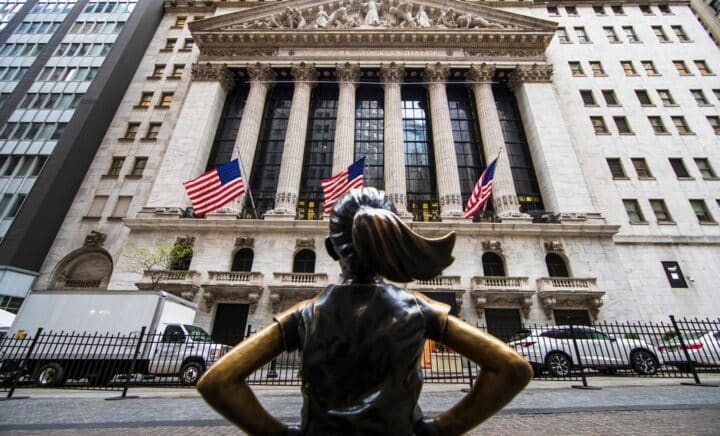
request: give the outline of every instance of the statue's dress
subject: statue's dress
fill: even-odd
[[[302,412],[302,432],[307,435],[412,435],[413,424],[422,417],[417,402],[422,385],[420,365],[425,338],[442,341],[449,310],[449,306],[431,300],[421,294],[409,292],[388,284],[330,286],[315,299],[275,317],[282,330],[285,350],[302,350],[302,389],[304,400]]]

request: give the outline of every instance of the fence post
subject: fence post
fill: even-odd
[[[141,329],[140,333],[134,352],[132,361],[126,373],[126,376],[122,394],[118,397],[114,397],[106,398],[106,400],[116,400],[138,398],[138,396],[127,396],[127,394],[129,387],[130,378],[134,372],[137,360],[138,359],[146,328],[144,325]]]
[[[686,361],[692,372],[695,383],[680,382],[682,385],[695,386],[717,387],[717,385],[707,384],[703,384],[700,379],[696,369],[695,364],[692,360],[690,356],[689,352],[686,346],[683,336],[680,331],[677,323],[675,319],[674,315],[670,315],[669,317],[676,333],[681,347],[685,355]]]
[[[468,380],[470,388],[472,388],[474,381],[472,373],[472,364],[471,360],[466,358],[468,374]]]
[[[591,390],[599,390],[602,388],[595,386],[590,386],[588,385],[578,345],[576,339],[575,330],[572,324],[570,326],[570,332],[575,352],[576,352],[578,365],[580,372],[582,380],[582,385],[572,385],[571,387],[576,389]]]
[[[13,377],[12,385],[6,396],[5,400],[14,399],[25,399],[29,397],[13,397],[14,392],[16,389],[18,381],[22,375],[27,369],[25,368],[27,359],[28,361],[37,343],[39,338],[43,331],[42,327],[37,329],[36,333],[24,358],[20,362],[19,366],[16,372]]]

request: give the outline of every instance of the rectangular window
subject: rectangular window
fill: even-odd
[[[595,134],[608,134],[609,132],[606,125],[604,120],[603,117],[599,116],[592,116],[594,117],[590,117],[591,122],[595,132]]]
[[[619,5],[614,5],[616,6],[611,6],[611,9],[615,15],[625,15],[625,13],[623,7]]]
[[[670,40],[665,32],[662,27],[663,26],[651,26],[653,31],[655,34],[659,42],[663,43],[670,42]]]
[[[651,106],[653,105],[652,100],[651,100],[647,91],[643,89],[636,89],[635,92],[639,102],[642,106]]]
[[[622,26],[623,32],[625,33],[626,37],[630,43],[636,43],[640,42],[632,26]]]
[[[95,196],[87,213],[86,216],[90,218],[100,218],[107,202],[108,196]]]
[[[12,194],[3,194],[3,195],[0,199],[0,217],[1,217],[7,208],[13,196]]]
[[[694,159],[699,171],[703,177],[703,179],[716,179],[717,177],[707,158],[696,158]]]
[[[182,73],[184,69],[185,65],[183,64],[175,64],[173,67],[172,73],[170,77],[170,78],[175,79],[179,79],[182,77]]]
[[[679,179],[687,179],[691,177],[685,166],[682,158],[669,158],[670,164],[674,172]]]
[[[568,6],[565,8],[568,16],[577,16],[579,15],[576,7],[572,6]]]
[[[7,214],[6,218],[14,218],[17,214],[24,201],[26,197],[26,194],[19,194],[15,199]]]
[[[130,140],[132,140],[136,138],[137,133],[139,129],[140,123],[131,122],[133,123],[128,123],[126,131],[124,137],[123,135],[123,139]]]
[[[175,23],[173,27],[178,28],[182,28],[185,24],[187,20],[187,17],[185,16],[177,16],[176,19]]]
[[[160,130],[161,124],[162,123],[153,122],[149,124],[148,129],[146,134],[145,139],[156,139],[158,136]]]
[[[621,65],[626,76],[633,76],[637,75],[637,73],[632,62],[633,61],[620,61]]]
[[[559,43],[564,44],[566,44],[571,43],[566,29],[564,28],[559,28],[556,30],[556,34],[558,38]]]
[[[711,127],[716,135],[720,135],[720,117],[716,116],[708,116],[707,119]]]
[[[181,51],[190,51],[192,48],[194,44],[194,39],[192,38],[185,38],[184,41],[183,48],[182,46]]]
[[[675,106],[676,104],[672,95],[669,90],[662,89],[658,89],[657,91],[658,95],[664,106]]]
[[[584,27],[574,27],[574,30],[577,37],[579,43],[589,43],[591,42]]]
[[[175,45],[177,41],[177,39],[175,38],[168,38],[167,40],[166,38],[166,43],[164,47],[161,51],[173,51]]]
[[[623,203],[630,223],[645,223],[645,220],[639,205],[638,201],[634,199],[623,199]]]
[[[627,177],[624,171],[621,160],[620,158],[607,158],[607,163],[611,173],[613,179],[626,179]]]
[[[605,72],[600,61],[590,61],[589,64],[594,77],[599,77],[606,76]]]
[[[632,134],[633,132],[628,122],[626,117],[622,116],[614,116],[613,119],[615,123],[618,130],[619,134]]]
[[[161,99],[158,105],[159,107],[164,108],[169,108],[172,102],[172,101],[174,94],[173,92],[163,92],[161,95]]]
[[[47,159],[47,156],[38,156],[36,159],[35,166],[34,166],[30,175],[33,176],[38,176],[40,173]]]
[[[653,61],[647,60],[642,60],[641,63],[645,71],[648,76],[655,76],[660,74],[658,72],[654,65]]]
[[[666,134],[668,133],[666,128],[664,125],[660,116],[649,116],[648,119],[656,135],[657,134]]]
[[[653,178],[652,174],[650,171],[645,158],[631,158],[631,161],[638,177],[638,178],[642,179],[646,179]]]
[[[709,211],[706,205],[705,200],[701,199],[691,199],[690,202],[692,208],[697,218],[699,223],[714,223],[715,221]]]
[[[592,90],[580,90],[580,92],[581,98],[585,106],[597,106]]]
[[[555,17],[560,16],[559,9],[556,7],[547,7],[547,11],[549,16],[551,16]]]
[[[669,5],[665,4],[660,4],[662,5],[658,5],[658,8],[662,14],[667,15],[673,14],[671,10]]]
[[[122,167],[124,163],[125,159],[124,157],[113,157],[111,163],[111,165],[108,171],[107,175],[112,176],[119,176],[121,172]]]
[[[148,158],[146,157],[136,157],[130,175],[135,176],[140,176],[143,174]]]
[[[580,63],[581,62],[574,61],[570,61],[569,64],[572,76],[576,77],[580,76],[584,76],[585,74]]]
[[[616,96],[614,90],[610,90],[606,89],[601,91],[604,99],[607,105],[610,106],[620,106],[619,101],[618,101]]]
[[[705,76],[709,75],[713,75],[712,71],[709,68],[707,64],[704,60],[695,60],[694,62],[699,71],[701,75]]]
[[[593,10],[596,15],[599,16],[606,16],[607,14],[604,7],[602,6],[593,6]]]
[[[650,5],[640,5],[639,7],[641,11],[644,15],[654,15]]]
[[[612,43],[619,43],[620,41],[618,36],[614,28],[610,26],[606,27],[603,27],[603,29],[609,42]]]
[[[680,60],[674,60],[673,63],[676,69],[681,76],[687,76],[692,75],[690,71],[688,69],[684,61]]]
[[[701,89],[691,89],[690,91],[697,104],[700,106],[705,106],[709,105],[709,102],[704,94],[703,90]]]
[[[663,261],[661,263],[670,284],[671,288],[686,288],[688,287],[678,263],[674,261]]]
[[[153,95],[153,92],[142,92],[140,101],[138,103],[136,107],[143,108],[147,108],[150,106]]]
[[[676,36],[678,38],[679,42],[691,42],[681,25],[672,25],[671,28]]]
[[[122,218],[126,216],[128,210],[132,200],[133,196],[119,196],[112,213],[110,217],[117,218]]]
[[[660,199],[650,199],[649,201],[657,222],[660,223],[668,223],[673,221],[669,213],[664,200]]]
[[[152,74],[147,78],[151,79],[161,79],[165,68],[165,64],[156,64],[154,67]]]
[[[671,118],[679,134],[684,135],[692,134],[693,133],[691,129],[689,127],[684,117],[682,116],[672,116]]]

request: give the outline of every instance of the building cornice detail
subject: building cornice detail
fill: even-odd
[[[257,81],[264,82],[276,80],[277,74],[269,65],[260,63],[258,63],[248,66],[246,71],[251,81]]]
[[[450,72],[450,66],[447,64],[443,64],[438,62],[437,64],[431,65],[426,66],[423,72],[423,79],[427,82],[446,82],[451,73]]]
[[[543,83],[552,81],[553,68],[553,64],[538,64],[537,63],[530,65],[517,65],[515,70],[510,74],[509,85],[512,88],[524,83]]]
[[[495,72],[496,66],[485,63],[472,65],[465,75],[466,79],[472,82],[481,83],[491,83]]]
[[[227,91],[231,90],[235,83],[235,77],[231,70],[224,64],[196,63],[191,65],[191,77],[193,82],[212,82],[217,81]]]
[[[336,67],[336,76],[339,82],[348,83],[354,83],[359,81],[361,70],[359,64],[351,64],[349,61],[344,64],[338,65]]]
[[[314,65],[301,62],[300,64],[292,65],[291,68],[291,75],[296,82],[314,82],[317,80],[318,76],[317,70]]]
[[[405,70],[403,65],[396,64],[394,61],[389,64],[385,65],[381,65],[379,72],[380,79],[385,83],[400,83],[404,80],[405,74]]]

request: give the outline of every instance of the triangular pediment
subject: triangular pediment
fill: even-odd
[[[494,46],[499,47],[518,44],[528,48],[545,48],[552,37],[557,23],[477,4],[453,0],[447,1],[423,0],[406,1],[398,0],[371,1],[359,0],[300,0],[274,3],[214,17],[190,23],[190,29],[201,48],[207,48],[249,43],[256,47],[332,45],[337,46],[354,46],[374,43],[383,46],[411,45],[421,43],[439,46]]]

